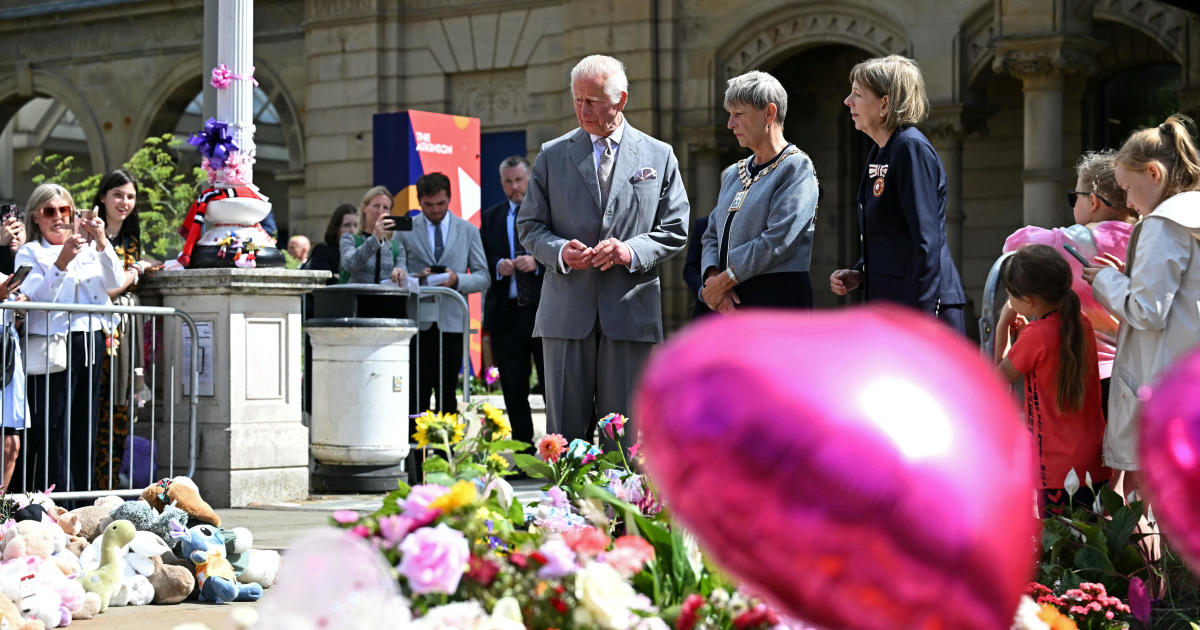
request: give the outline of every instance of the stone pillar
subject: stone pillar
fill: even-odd
[[[1092,65],[1092,54],[1099,44],[1091,40],[1056,38],[1004,40],[996,44],[996,56],[992,65],[997,73],[1013,75],[1022,81],[1024,97],[1024,118],[1023,219],[1026,224],[1050,228],[1061,222],[1063,198],[1069,176],[1063,161],[1063,87],[1065,74],[1086,72]]]
[[[233,181],[222,171],[220,184],[233,185],[253,183],[253,160],[255,153],[253,115],[253,34],[253,0],[219,0],[218,63],[224,63],[235,78],[228,87],[217,91],[217,119],[229,123],[234,142],[238,148],[238,153],[246,159],[242,171],[242,182]]]
[[[196,481],[206,499],[216,508],[301,500],[309,494],[309,431],[301,422],[301,295],[325,284],[329,272],[228,268],[165,271],[145,277],[140,293],[189,314],[201,329],[200,339],[212,333],[201,352],[211,354],[211,373],[201,373],[199,390]],[[163,333],[164,356],[174,365],[174,429],[175,461],[186,463],[190,441],[188,424],[189,398],[180,395],[190,386],[190,366],[184,362],[182,322],[167,319]],[[167,453],[159,452],[160,461],[166,461]],[[160,441],[160,450],[169,448]]]
[[[961,270],[963,262],[963,228],[965,216],[962,206],[962,141],[966,133],[964,121],[964,108],[960,103],[933,108],[929,117],[921,126],[923,130],[934,146],[943,164],[947,178],[946,231],[949,248],[956,264]]]
[[[722,166],[720,158],[722,132],[727,136],[729,132],[713,124],[681,128],[680,133],[685,148],[678,157],[691,208],[691,215],[688,220],[689,242],[691,238],[692,221],[701,216],[707,216],[713,209],[720,191]],[[663,276],[670,276],[669,281],[664,277],[664,320],[668,331],[676,330],[686,324],[691,316],[694,297],[685,283],[681,281],[681,272],[686,260],[686,250],[683,255],[673,258]]]

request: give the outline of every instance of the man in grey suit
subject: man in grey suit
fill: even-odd
[[[445,175],[435,172],[421,176],[415,184],[422,214],[414,218],[412,231],[395,232],[393,238],[399,242],[404,269],[393,269],[392,280],[401,284],[407,274],[417,276],[422,284],[432,279],[439,286],[454,288],[464,295],[485,291],[489,284],[489,276],[479,231],[471,224],[448,211],[450,199],[450,181]],[[463,333],[463,311],[456,303],[442,298],[437,321],[425,323],[413,343],[409,374],[410,390],[410,414],[426,411],[432,391],[437,389],[436,410],[447,413],[457,413],[455,390],[463,359]],[[421,299],[422,312],[433,305],[434,298]],[[416,374],[416,364],[419,356],[420,374]],[[439,332],[441,337],[441,354],[439,358]]]
[[[633,128],[622,116],[629,93],[624,64],[613,58],[594,54],[580,61],[571,72],[571,87],[579,128],[541,146],[516,223],[521,243],[547,270],[533,334],[542,338],[546,369],[547,432],[558,432],[568,439],[592,437],[598,418],[613,411],[629,415],[631,394],[641,368],[653,345],[663,339],[659,263],[681,252],[686,243],[689,206],[672,147]]]

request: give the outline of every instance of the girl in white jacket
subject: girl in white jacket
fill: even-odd
[[[1112,374],[1107,426],[1103,448],[1104,462],[1120,474],[1114,488],[1124,495],[1138,488],[1137,421],[1140,404],[1165,368],[1200,342],[1200,190],[1200,159],[1188,130],[1192,120],[1175,114],[1159,126],[1138,131],[1125,142],[1116,159],[1116,179],[1127,192],[1128,205],[1144,217],[1131,234],[1125,265],[1111,257],[1096,256],[1099,266],[1083,269],[1083,278],[1092,284],[1094,295],[1101,304],[1121,320]]]

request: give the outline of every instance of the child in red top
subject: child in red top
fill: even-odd
[[[1071,287],[1073,272],[1054,248],[1046,245],[1028,245],[1020,249],[1002,265],[1000,277],[1010,297],[997,326],[997,362],[1002,377],[1011,382],[1025,375],[1025,404],[1027,425],[1036,439],[1040,460],[1040,474],[1044,503],[1048,505],[1066,505],[1068,500],[1063,484],[1070,470],[1074,469],[1082,487],[1088,474],[1094,484],[1108,480],[1112,472],[1101,464],[1101,449],[1105,426],[1100,399],[1099,370],[1092,324],[1081,312],[1079,298]],[[1029,320],[1004,356],[1010,326],[1017,321],[1017,314]],[[1075,496],[1076,502],[1090,507],[1092,494],[1084,486]]]

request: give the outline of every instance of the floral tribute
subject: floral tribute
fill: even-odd
[[[502,412],[487,404],[472,406],[461,416],[427,412],[414,417],[414,440],[426,450],[423,484],[400,484],[373,515],[341,510],[333,515],[333,523],[370,542],[392,568],[412,611],[412,628],[667,630],[671,628],[788,628],[766,604],[737,591],[735,584],[710,568],[692,538],[669,519],[648,480],[638,472],[636,449],[622,446],[607,454],[597,445],[552,434],[531,445],[511,439],[511,426]],[[516,499],[506,477],[517,473],[512,467],[545,482],[536,500],[524,505]],[[615,441],[625,438],[626,418],[615,414],[601,419],[600,430]]]

